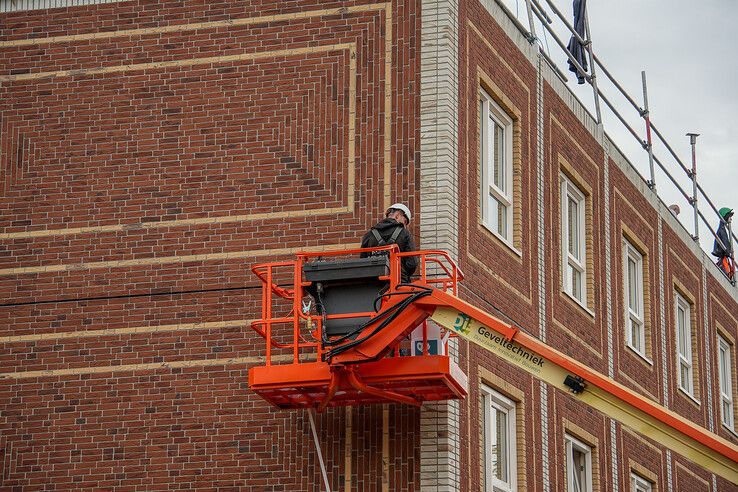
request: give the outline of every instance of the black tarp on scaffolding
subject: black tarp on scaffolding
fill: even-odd
[[[574,0],[573,5],[574,18],[573,27],[579,35],[581,39],[586,39],[586,17],[585,13],[586,9],[586,0]],[[576,39],[573,34],[566,48],[586,72],[588,70],[587,57],[586,58],[585,46]],[[580,73],[572,62],[568,60],[569,70],[576,74],[579,84],[583,84],[585,80],[584,74]]]

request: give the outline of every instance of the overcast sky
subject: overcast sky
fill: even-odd
[[[598,57],[638,103],[642,105],[641,69],[646,71],[651,118],[685,164],[691,167],[691,154],[687,132],[701,133],[697,143],[698,180],[718,208],[722,206],[738,207],[738,56],[734,34],[738,23],[738,1],[728,0],[588,0],[591,34],[594,50]],[[648,177],[648,156],[602,103],[605,130],[644,176]],[[659,193],[667,204],[678,203],[681,209],[680,217],[689,231],[693,232],[692,211],[664,175],[657,175],[656,180]],[[597,81],[610,100],[617,99],[619,110],[645,139],[644,123],[624,100],[616,96],[616,89],[606,83],[605,76],[600,74]],[[570,87],[575,87],[575,93],[593,112],[592,91],[589,85],[577,86],[573,74],[567,71]],[[547,43],[551,56],[562,69],[566,71],[566,58],[550,36]],[[654,145],[654,153],[677,174],[683,175],[664,147]],[[518,11],[524,24],[528,25],[524,0],[503,0],[513,12]],[[571,22],[572,0],[552,0]],[[569,39],[552,11],[547,9],[565,42]],[[707,230],[701,225],[702,244],[712,243]],[[690,194],[692,184],[685,176],[680,181]],[[539,37],[543,38],[540,24],[537,28]],[[538,0],[545,8],[546,0]],[[547,40],[541,39],[545,49]]]

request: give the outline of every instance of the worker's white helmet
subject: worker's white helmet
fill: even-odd
[[[390,209],[394,209],[402,211],[408,219],[408,224],[411,220],[411,213],[409,208],[405,205],[401,203],[396,203],[392,205],[391,205],[388,210]]]

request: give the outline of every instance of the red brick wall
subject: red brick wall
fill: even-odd
[[[402,200],[419,209],[419,0],[399,0],[389,5],[366,2],[274,1],[226,2],[136,1],[0,16],[0,402],[0,488],[83,488],[320,490],[321,476],[305,413],[273,410],[247,389],[246,370],[263,351],[263,341],[249,330],[246,322],[258,315],[258,291],[249,270],[254,263],[288,257],[294,249],[354,244],[390,201]],[[545,247],[548,343],[607,374],[604,238],[604,165],[610,174],[615,379],[663,402],[661,353],[666,353],[668,373],[675,374],[673,287],[676,280],[694,295],[701,403],[699,407],[678,393],[674,376],[668,380],[671,407],[706,427],[708,383],[718,403],[716,338],[702,336],[703,314],[737,340],[736,303],[708,273],[708,306],[703,306],[701,266],[687,246],[664,224],[665,321],[659,313],[657,214],[645,199],[548,84],[544,85],[545,242],[538,244],[536,70],[479,2],[461,2],[459,50],[459,259],[466,276],[462,297],[494,314],[504,313],[530,333],[539,335],[538,250]],[[419,410],[392,404],[386,425],[382,406],[328,411],[318,417],[317,428],[333,489],[364,490],[388,490],[420,489]],[[537,490],[542,481],[540,388],[536,380],[461,342],[461,367],[470,378],[470,396],[461,403],[461,489],[478,490],[481,483],[479,384],[485,382],[522,403],[522,488]],[[478,91],[480,84],[513,116],[516,124],[517,200],[514,252],[479,224]],[[558,177],[562,166],[587,188],[589,208],[589,313],[561,292]],[[548,391],[549,467],[553,490],[563,489],[564,432],[596,445],[601,490],[612,490],[610,426],[604,417],[557,391]],[[621,239],[630,233],[641,243],[648,262],[651,365],[624,346]],[[620,487],[628,483],[631,460],[653,473],[663,491],[666,465],[664,448],[617,427]],[[678,457],[673,464],[676,489],[697,491],[710,476]],[[733,434],[721,428],[718,405],[711,411],[719,433],[735,442]],[[667,325],[667,346],[660,346],[661,321]],[[35,44],[22,40],[75,35]],[[705,364],[712,363],[712,382],[706,378]],[[139,30],[93,37],[90,33]]]
[[[0,17],[0,119],[2,127],[0,233],[0,486],[24,488],[85,488],[202,489],[228,487],[250,490],[319,490],[322,482],[305,412],[273,410],[247,388],[247,369],[263,351],[263,342],[245,324],[258,315],[259,295],[249,269],[254,263],[288,257],[291,250],[355,244],[368,226],[378,219],[387,200],[404,200],[417,210],[419,1],[387,3],[324,1],[138,1],[10,14]],[[345,477],[346,411],[333,409],[318,417],[318,430],[333,489],[350,479],[354,490],[377,490],[387,469],[390,490],[418,490],[418,410],[391,406],[386,430],[381,407],[354,409],[351,420],[351,477]],[[76,35],[28,45],[21,40]],[[383,452],[383,429],[389,434],[389,455]],[[95,37],[91,33],[139,30]]]
[[[512,316],[514,322],[537,335],[538,319],[537,249],[536,162],[535,156],[536,134],[536,74],[534,68],[478,2],[462,2],[459,46],[460,126],[459,259],[465,278],[461,292],[465,299],[497,316],[502,312]],[[514,117],[514,123],[520,134],[519,145],[512,150],[519,170],[515,190],[521,198],[514,215],[524,218],[512,226],[517,230],[516,253],[480,223],[481,213],[479,203],[480,178],[479,157],[479,91],[480,83],[499,105]],[[535,443],[539,438],[535,419],[540,419],[536,401],[540,399],[537,382],[521,370],[507,366],[482,349],[461,343],[462,367],[470,380],[470,394],[462,404],[461,430],[470,437],[461,450],[462,490],[481,490],[483,477],[481,473],[480,440],[474,437],[484,434],[480,414],[480,383],[494,383],[488,379],[492,376],[508,383],[521,392],[526,403],[523,420],[527,423],[522,433],[527,443]],[[538,465],[539,446],[527,445],[517,461],[525,466],[524,476],[529,487],[541,481]],[[498,384],[491,384],[498,391],[506,393]],[[519,399],[518,395],[507,394],[515,400]],[[482,366],[490,373],[479,372]],[[518,486],[525,488],[525,481]]]
[[[608,375],[605,242],[605,191],[610,195],[610,222],[613,349],[615,379],[645,396],[664,403],[662,357],[666,357],[671,408],[706,428],[708,411],[712,411],[717,432],[736,443],[735,436],[720,427],[719,398],[717,372],[716,321],[732,341],[736,338],[735,301],[708,273],[709,308],[702,301],[702,269],[700,261],[665,220],[663,225],[665,319],[660,315],[658,224],[661,219],[655,208],[612,159],[605,159],[605,151],[548,81],[543,81],[544,244],[537,244],[537,222],[536,72],[534,67],[480,1],[462,2],[459,47],[460,105],[460,178],[459,252],[466,279],[462,293],[468,300],[497,315],[497,308],[528,332],[538,335],[538,248],[544,248],[546,269],[543,273],[546,287],[546,342]],[[661,491],[666,489],[666,448],[616,425],[616,443],[612,443],[609,419],[555,390],[548,391],[549,470],[552,490],[565,490],[564,434],[568,432],[596,447],[600,490],[613,490],[613,474],[618,473],[620,490],[629,488],[631,468],[654,480]],[[481,85],[522,129],[515,146],[519,154],[515,172],[520,174],[520,196],[515,220],[521,236],[513,245],[519,254],[481,226],[479,207],[479,134],[478,93]],[[525,476],[524,488],[539,490],[542,478],[540,393],[538,383],[475,348],[462,344],[462,369],[466,369],[472,387],[469,398],[462,405],[462,434],[468,433],[470,442],[462,449],[462,463],[469,463],[467,470],[462,470],[463,483],[470,490],[478,490],[481,483],[479,384],[484,382],[522,404],[526,417],[524,437]],[[585,310],[562,291],[559,176],[563,171],[587,196],[587,242],[589,299]],[[645,257],[647,361],[626,346],[623,282],[623,237],[628,238]],[[673,297],[675,279],[691,291],[695,302],[693,313],[700,405],[690,401],[676,387]],[[674,463],[674,484],[677,490],[704,490],[690,487],[710,475],[680,457]],[[617,445],[618,470],[611,470],[611,446]],[[708,309],[709,347],[705,347],[704,309]],[[706,385],[711,384],[714,406],[708,410]],[[666,322],[666,346],[661,343],[661,322]],[[711,363],[712,379],[708,382],[706,366]],[[609,190],[605,190],[605,172],[609,173]]]
[[[658,215],[645,198],[632,184],[612,160],[608,163],[610,171],[610,179],[611,213],[613,220],[611,227],[611,243],[613,252],[612,269],[613,276],[616,280],[613,291],[614,360],[619,381],[657,401],[663,401],[662,366],[660,362],[661,352],[661,323],[659,291],[658,222]],[[650,363],[627,346],[623,271],[624,239],[628,240],[643,255],[645,272],[644,277],[644,317],[646,332],[646,354]]]

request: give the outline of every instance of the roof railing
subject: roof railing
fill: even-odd
[[[651,121],[648,103],[645,72],[642,72],[644,107],[640,106],[611,73],[593,50],[586,11],[585,12],[585,37],[581,36],[551,0],[544,0],[575,40],[579,42],[589,55],[590,72],[586,71],[571,53],[552,27],[553,21],[539,0],[525,0],[530,30],[526,29],[505,6],[501,4],[501,0],[497,0],[508,15],[531,43],[536,43],[538,38],[535,32],[534,17],[538,19],[543,27],[552,37],[577,72],[593,89],[593,96],[596,113],[593,117],[598,125],[602,125],[600,106],[600,98],[617,119],[648,154],[650,173],[650,179],[646,179],[634,166],[634,169],[647,185],[656,192],[655,163],[692,208],[694,213],[694,233],[690,234],[694,241],[699,244],[699,221],[703,222],[715,240],[724,250],[733,251],[733,246],[738,240],[727,223],[729,245],[724,244],[699,207],[699,202],[703,200],[712,210],[719,221],[723,220],[714,204],[697,180],[695,145],[696,134],[688,134],[692,148],[692,165],[688,168],[655,124]],[[642,138],[617,109],[611,100],[597,87],[596,69],[599,69],[645,122],[646,138]],[[685,190],[663,161],[653,152],[652,132],[666,149],[677,166],[692,183],[692,194]],[[561,71],[539,43],[539,51],[564,82],[568,81]],[[736,286],[736,278],[728,278],[731,284]],[[733,254],[730,260],[735,271],[735,260]]]

